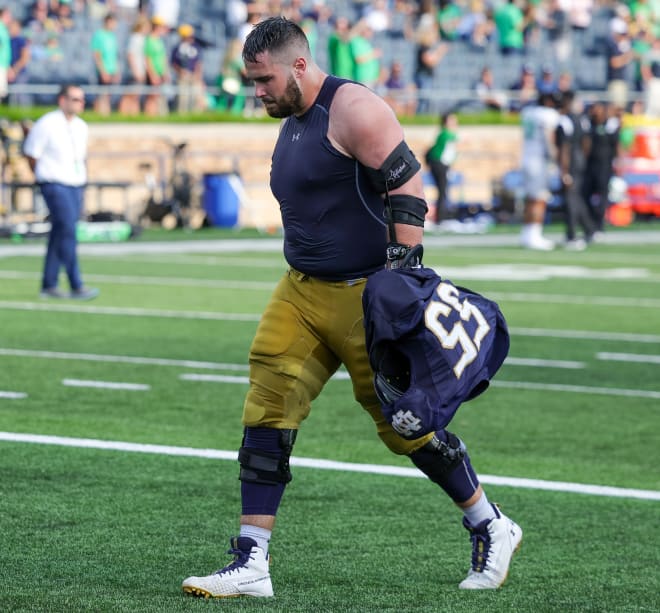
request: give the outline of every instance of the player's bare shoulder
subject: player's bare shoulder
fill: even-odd
[[[368,88],[358,84],[348,83],[338,88],[329,111],[329,123],[328,136],[335,147],[346,154],[368,164],[371,157],[370,152],[374,152],[376,160],[383,156],[376,151],[383,147],[389,151],[402,140],[402,129],[392,109],[376,94]]]

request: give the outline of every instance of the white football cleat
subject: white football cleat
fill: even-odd
[[[463,524],[470,533],[472,544],[472,564],[467,576],[458,586],[462,589],[495,589],[501,586],[507,578],[509,567],[513,554],[519,549],[522,539],[522,530],[518,525],[494,507],[497,515],[494,519],[484,521],[476,526],[471,526],[464,517]]]
[[[223,568],[208,576],[201,577],[191,576],[184,580],[182,586],[183,591],[194,596],[209,598],[217,598],[238,597],[243,595],[257,597],[273,597],[273,591],[269,571],[269,558],[253,539],[246,537],[232,537],[231,542],[231,548],[227,553],[234,555],[234,561]]]

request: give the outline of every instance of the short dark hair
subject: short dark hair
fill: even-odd
[[[71,90],[81,88],[81,86],[75,83],[67,83],[62,85],[58,93],[57,99],[58,97],[58,99],[64,96],[68,96],[69,95]]]
[[[450,111],[443,112],[440,116],[440,125],[444,127],[447,125],[448,120],[451,116],[455,116],[456,113],[454,111],[450,110]]]
[[[539,106],[547,106],[555,108],[557,107],[557,97],[553,93],[549,92],[543,92],[539,94],[537,102]]]
[[[562,108],[568,108],[572,104],[575,99],[575,92],[572,90],[567,90],[561,93],[560,102]]]
[[[242,54],[244,60],[250,62],[256,62],[256,56],[267,51],[272,53],[284,50],[291,46],[300,46],[309,54],[309,44],[304,32],[297,24],[280,16],[265,19],[254,26],[245,41]]]

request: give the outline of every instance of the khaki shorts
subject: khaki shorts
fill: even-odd
[[[279,282],[261,318],[250,352],[250,387],[244,404],[243,423],[247,426],[261,426],[285,429],[297,429],[309,413],[312,401],[317,397],[326,383],[343,362],[350,375],[355,398],[374,420],[379,436],[392,451],[399,454],[408,454],[419,448],[432,438],[433,433],[411,441],[401,438],[382,417],[379,401],[374,391],[373,376],[366,349],[362,315],[362,293],[367,279],[338,282],[321,281],[291,269]]]

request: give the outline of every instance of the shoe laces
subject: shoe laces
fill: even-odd
[[[234,561],[223,568],[218,570],[214,573],[220,575],[232,573],[246,567],[251,558],[252,560],[251,551],[245,551],[236,547],[232,547],[226,552],[229,554],[234,556]]]
[[[487,566],[491,540],[487,528],[487,526],[490,520],[487,520],[473,527],[464,520],[464,524],[470,533],[470,538],[472,545],[472,555],[471,566],[473,571],[479,573],[483,572]]]

